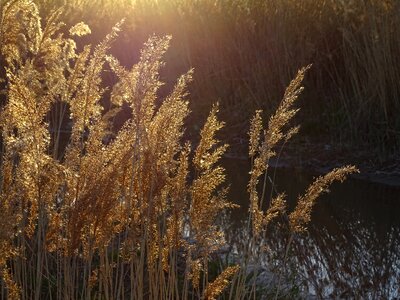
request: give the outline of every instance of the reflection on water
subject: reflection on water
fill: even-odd
[[[334,184],[331,189],[331,193],[320,198],[313,212],[308,234],[294,238],[290,252],[284,265],[282,255],[286,246],[288,234],[274,226],[268,235],[266,256],[262,258],[264,263],[269,262],[269,268],[273,270],[276,266],[281,272],[283,267],[288,276],[295,275],[297,283],[301,286],[302,290],[319,297],[350,298],[391,299],[400,297],[400,188],[381,185],[353,179],[349,179],[344,184]],[[228,172],[228,180],[231,184],[230,200],[243,206],[232,213],[230,231],[227,236],[231,238],[231,243],[235,243],[240,235],[242,225],[247,216],[248,200],[246,189],[249,168],[247,161],[228,160],[224,162]],[[293,170],[282,169],[270,171],[270,177],[274,179],[274,188],[270,185],[268,191],[287,192],[290,207],[294,206],[296,197],[305,191],[306,187],[312,182],[314,176]]]

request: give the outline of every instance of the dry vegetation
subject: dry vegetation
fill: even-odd
[[[94,31],[89,40],[93,43],[99,42],[111,27],[122,18],[126,18],[124,33],[112,50],[126,66],[137,60],[137,54],[144,41],[152,34],[173,36],[173,44],[165,59],[170,67],[161,74],[170,85],[179,74],[193,67],[196,69],[194,82],[191,86],[191,106],[193,113],[191,117],[197,121],[190,124],[189,131],[200,128],[200,121],[206,116],[214,101],[218,99],[221,105],[221,117],[234,129],[224,132],[231,137],[243,137],[247,129],[248,120],[256,109],[263,108],[266,117],[275,110],[286,87],[297,70],[313,62],[313,69],[305,80],[307,105],[302,110],[303,137],[346,147],[357,148],[358,154],[367,148],[383,155],[398,153],[400,125],[398,117],[400,110],[400,72],[395,66],[399,65],[400,42],[398,38],[400,25],[400,3],[396,0],[307,0],[303,1],[289,0],[222,0],[218,1],[208,0],[125,0],[109,1],[69,0],[64,20],[69,26],[84,20]],[[61,6],[62,0],[37,0],[42,15],[47,16],[50,10]],[[85,44],[89,39],[83,39],[77,44]]]
[[[97,46],[78,47],[75,41],[84,38],[94,30],[80,21],[68,26],[63,24],[64,8],[49,12],[43,20],[38,12],[50,4],[45,1],[11,0],[1,2],[0,39],[4,94],[0,118],[2,138],[0,192],[0,278],[2,299],[183,299],[192,298],[215,299],[222,294],[232,280],[232,287],[225,296],[236,300],[256,295],[257,286],[246,284],[246,260],[228,267],[218,275],[209,272],[210,259],[224,245],[224,234],[217,222],[224,210],[235,207],[226,198],[224,168],[218,164],[227,147],[215,136],[225,124],[217,119],[219,106],[214,104],[200,133],[200,141],[194,145],[184,139],[184,125],[189,113],[187,85],[191,82],[193,71],[180,76],[170,93],[160,101],[159,92],[162,85],[159,73],[170,42],[170,36],[151,36],[144,45],[137,63],[128,68],[109,52],[112,46],[128,25],[118,22]],[[265,196],[265,183],[269,162],[278,148],[295,134],[298,128],[287,126],[298,110],[295,106],[307,68],[301,69],[286,90],[282,102],[264,130],[261,112],[257,112],[251,123],[250,137],[251,177],[248,187],[250,197],[249,226],[249,253],[255,258],[254,246],[265,238],[266,228],[279,216],[285,216],[293,235],[305,230],[315,200],[333,180],[342,180],[357,169],[349,166],[336,170],[316,180],[299,200],[299,204],[291,214],[286,211],[285,195],[278,195],[265,212],[261,209]],[[132,115],[119,128],[115,128],[115,119],[124,107],[128,107]],[[103,80],[111,70],[117,79],[114,85],[107,86]]]

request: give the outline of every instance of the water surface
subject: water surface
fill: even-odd
[[[332,184],[330,193],[322,196],[314,208],[308,234],[296,237],[285,265],[296,279],[296,283],[309,293],[322,297],[349,298],[391,299],[400,297],[400,188],[351,178],[345,182]],[[231,183],[230,200],[242,206],[233,211],[230,218],[232,223],[230,230],[240,232],[243,220],[247,218],[248,200],[246,189],[249,176],[249,161],[226,158],[223,163],[227,170],[228,175],[227,182]],[[316,175],[301,170],[291,169],[271,169],[268,176],[274,184],[268,186],[268,195],[278,192],[286,192],[288,196],[289,208],[294,207],[298,195],[303,193]],[[287,235],[277,229],[272,229],[268,243],[270,246],[269,257],[279,256],[286,244]]]

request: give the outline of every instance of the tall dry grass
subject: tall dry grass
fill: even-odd
[[[126,66],[136,60],[140,45],[153,33],[160,35],[170,34],[174,37],[172,50],[166,55],[166,61],[172,66],[161,74],[170,84],[179,74],[190,68],[196,68],[195,81],[191,88],[191,95],[195,100],[191,105],[197,124],[190,130],[200,128],[199,121],[206,116],[215,98],[220,100],[222,118],[236,127],[234,131],[224,133],[231,138],[242,136],[247,130],[246,121],[255,109],[262,108],[267,116],[275,110],[286,87],[294,74],[299,68],[313,62],[314,68],[306,80],[308,104],[303,112],[304,130],[310,137],[320,141],[361,149],[366,146],[381,155],[395,153],[399,148],[399,126],[398,115],[400,108],[398,99],[400,75],[397,69],[400,46],[398,39],[399,12],[400,6],[396,0],[341,1],[337,0],[315,0],[299,1],[287,0],[251,1],[245,0],[233,1],[183,0],[161,1],[86,1],[67,1],[68,12],[63,20],[71,26],[82,20],[96,29],[90,39],[100,42],[105,30],[126,16],[126,33],[113,50]],[[47,16],[51,8],[59,7],[63,1],[38,1],[42,16]],[[126,52],[127,47],[136,51]]]
[[[225,124],[218,120],[218,105],[213,106],[200,133],[201,138],[195,147],[184,139],[184,125],[189,113],[187,85],[192,80],[193,70],[180,76],[172,90],[160,102],[160,70],[163,65],[163,57],[170,43],[170,37],[151,36],[144,45],[137,62],[128,68],[109,52],[113,43],[123,32],[124,22],[118,22],[97,46],[87,45],[78,50],[76,41],[91,33],[90,27],[81,21],[69,28],[62,23],[64,9],[54,10],[44,21],[40,16],[38,5],[28,0],[10,0],[1,3],[0,40],[2,67],[4,74],[4,101],[0,115],[2,139],[0,191],[0,268],[1,297],[7,299],[182,299],[192,298],[215,299],[223,293],[231,280],[233,284],[227,297],[237,299],[255,296],[257,287],[246,283],[247,259],[227,268],[218,275],[209,271],[213,256],[224,244],[224,232],[218,225],[218,219],[224,210],[235,207],[226,199],[225,172],[219,161],[227,147],[216,136]],[[257,188],[260,177],[266,180],[269,160],[279,146],[297,132],[297,127],[286,128],[298,110],[293,107],[302,88],[301,84],[308,68],[303,68],[287,88],[282,102],[264,130],[260,111],[252,121],[250,154],[253,164],[249,190],[251,206],[249,214],[249,260],[257,256],[252,251],[266,233],[265,228],[278,215],[286,215],[293,236],[305,228],[310,218],[310,212],[317,196],[334,180],[343,180],[345,175],[355,171],[355,167],[344,167],[318,179],[300,199],[297,208],[288,215],[285,206],[284,195],[279,195],[265,212],[261,208],[266,194],[265,187],[260,195]],[[131,111],[131,117],[119,128],[114,128],[114,120],[125,106]],[[114,85],[105,87],[103,79],[111,70],[118,79]],[[109,104],[106,109],[103,104],[106,97]]]

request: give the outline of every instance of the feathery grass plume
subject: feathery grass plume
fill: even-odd
[[[271,199],[271,203],[266,212],[263,221],[263,226],[267,227],[272,221],[281,215],[284,215],[286,212],[286,206],[287,208],[286,201],[286,194],[282,193],[277,196],[278,197]]]
[[[56,165],[47,154],[50,137],[47,129],[48,125],[43,120],[51,104],[52,100],[48,95],[37,95],[32,87],[36,82],[30,78],[36,75],[35,70],[32,69],[32,65],[29,64],[19,70],[18,75],[13,74],[10,72],[7,74],[9,85],[7,96],[9,100],[5,106],[1,116],[2,117],[3,135],[5,152],[13,153],[13,156],[8,156],[9,159],[18,160],[18,163],[9,162],[16,168],[15,173],[14,188],[19,191],[16,196],[21,202],[19,208],[25,207],[24,218],[27,218],[30,225],[27,229],[32,235],[33,233],[39,208],[44,209],[52,197],[51,193],[57,189],[57,184],[58,180],[54,177]]]
[[[81,156],[76,154],[76,148],[81,152],[84,148],[85,143],[82,136],[86,130],[89,130],[95,128],[101,116],[102,108],[99,101],[103,91],[101,87],[101,73],[105,60],[106,55],[113,41],[116,37],[122,25],[123,20],[112,28],[111,33],[107,35],[105,39],[96,47],[88,63],[88,65],[82,78],[81,87],[73,98],[69,101],[71,114],[71,118],[74,124],[72,129],[71,142],[70,147],[67,151],[67,161],[73,158],[68,158],[71,151],[74,153],[73,157],[78,158]],[[97,136],[97,139],[92,137],[92,141],[98,140],[101,137]],[[105,132],[101,132],[96,135],[102,135]]]
[[[70,35],[82,36],[87,35],[91,33],[91,30],[89,26],[83,22],[80,22],[78,23],[72,27],[71,27],[69,31]]]
[[[108,168],[104,168],[103,154],[104,150],[102,141],[105,135],[106,126],[100,115],[103,109],[99,102],[103,89],[101,85],[101,75],[107,52],[120,29],[122,23],[118,23],[106,37],[95,49],[85,69],[83,65],[89,50],[85,49],[78,62],[83,64],[76,65],[78,73],[72,73],[79,76],[83,79],[79,84],[79,88],[68,101],[70,105],[71,117],[73,124],[70,142],[66,151],[65,164],[69,169],[67,176],[66,204],[69,216],[68,229],[70,236],[70,251],[74,251],[78,246],[81,239],[93,238],[92,234],[83,234],[85,228],[93,233],[98,230],[96,216],[104,220],[104,224],[109,224],[108,214],[104,215],[98,214],[97,208],[101,208],[109,198],[103,197],[104,202],[96,203],[100,194],[93,193],[102,191],[110,193],[114,190],[110,187],[111,183],[107,181],[107,174],[118,172],[118,169],[111,170],[109,163]],[[108,205],[103,207],[103,211],[113,205],[108,201]],[[95,180],[95,174],[101,175]],[[104,185],[100,184],[104,179]]]
[[[172,92],[163,102],[157,112],[152,119],[147,130],[150,151],[155,156],[161,170],[159,171],[166,171],[171,169],[173,163],[175,163],[174,157],[179,150],[181,150],[180,141],[183,134],[183,123],[189,112],[188,103],[185,99],[187,96],[187,86],[192,80],[193,71],[191,70],[180,77]],[[163,132],[167,132],[170,133],[166,136]]]
[[[2,7],[0,23],[0,45],[1,53],[4,57],[9,67],[13,69],[23,64],[26,59],[28,59],[29,55],[35,55],[39,48],[42,37],[42,32],[40,24],[40,17],[37,7],[32,0],[13,0],[11,1],[6,1]]]
[[[192,260],[191,261],[189,256],[189,269],[190,273],[189,274],[189,278],[192,282],[193,286],[196,290],[198,290],[200,286],[200,276],[203,269],[203,267],[200,259]]]
[[[32,64],[34,65],[40,76],[38,79],[42,80],[46,84],[46,88],[50,90],[48,92],[56,99],[65,88],[65,74],[70,72],[70,61],[75,58],[76,45],[74,40],[65,38],[59,32],[64,25],[64,23],[60,21],[62,13],[62,8],[53,12],[48,18],[43,29],[37,52],[32,59]]]
[[[224,290],[229,284],[229,280],[239,271],[240,267],[238,266],[230,266],[225,269],[213,282],[208,284],[204,292],[204,299],[211,300],[215,300]]]
[[[252,120],[251,121],[249,133],[249,157],[252,158],[255,156],[259,149],[261,133],[263,129],[261,113],[263,112],[261,110],[257,110]]]
[[[309,223],[311,216],[311,212],[316,200],[321,194],[329,192],[329,186],[335,181],[343,182],[349,174],[355,173],[359,172],[357,168],[353,166],[345,166],[340,168],[336,168],[327,174],[319,177],[310,185],[305,194],[299,197],[298,202],[294,211],[289,215],[290,227],[293,233],[300,233],[306,231],[307,224]]]
[[[248,191],[250,195],[250,213],[252,220],[253,234],[257,237],[262,227],[264,217],[265,218],[264,214],[260,208],[260,205],[263,201],[264,191],[260,198],[257,191],[257,186],[259,182],[259,178],[264,174],[265,177],[269,164],[269,160],[276,155],[275,149],[281,141],[285,142],[291,138],[298,130],[298,126],[289,129],[285,129],[288,124],[298,111],[294,106],[296,100],[303,89],[301,84],[307,71],[311,66],[310,65],[299,70],[295,78],[290,83],[286,90],[282,101],[275,112],[270,118],[268,123],[268,127],[264,132],[264,138],[260,146],[258,136],[262,129],[262,125],[261,112],[257,111],[251,123],[250,133],[249,131],[250,139],[249,154],[253,161],[250,179],[248,185]],[[277,201],[279,207],[283,206],[281,201]]]
[[[191,231],[200,250],[206,254],[213,252],[219,246],[220,240],[217,239],[220,235],[215,226],[215,220],[219,213],[225,208],[233,206],[226,199],[226,190],[218,190],[225,180],[224,168],[220,166],[214,166],[226,150],[227,145],[217,146],[219,142],[215,136],[216,132],[223,127],[224,123],[217,120],[218,105],[214,105],[201,132],[201,139],[194,156],[193,161],[194,166],[197,173],[197,177],[193,182],[191,189],[190,223]]]
[[[215,147],[219,142],[219,141],[215,136],[217,132],[225,125],[224,122],[220,122],[217,118],[217,114],[219,110],[218,104],[213,106],[211,111],[204,126],[200,133],[201,137],[200,143],[197,147],[193,161],[196,171],[200,173],[210,171],[214,165],[221,157],[226,150],[228,146],[225,144],[221,146]]]
[[[133,110],[133,115],[132,120],[142,129],[147,127],[154,113],[154,102],[157,96],[156,92],[162,84],[159,80],[158,72],[163,65],[161,59],[169,46],[171,38],[170,36],[159,37],[153,36],[148,39],[141,51],[140,61],[133,66],[129,72],[122,67],[114,57],[108,55],[108,61],[112,69],[120,79],[120,83],[117,84],[113,92],[113,103],[117,105],[123,101],[127,102]]]

